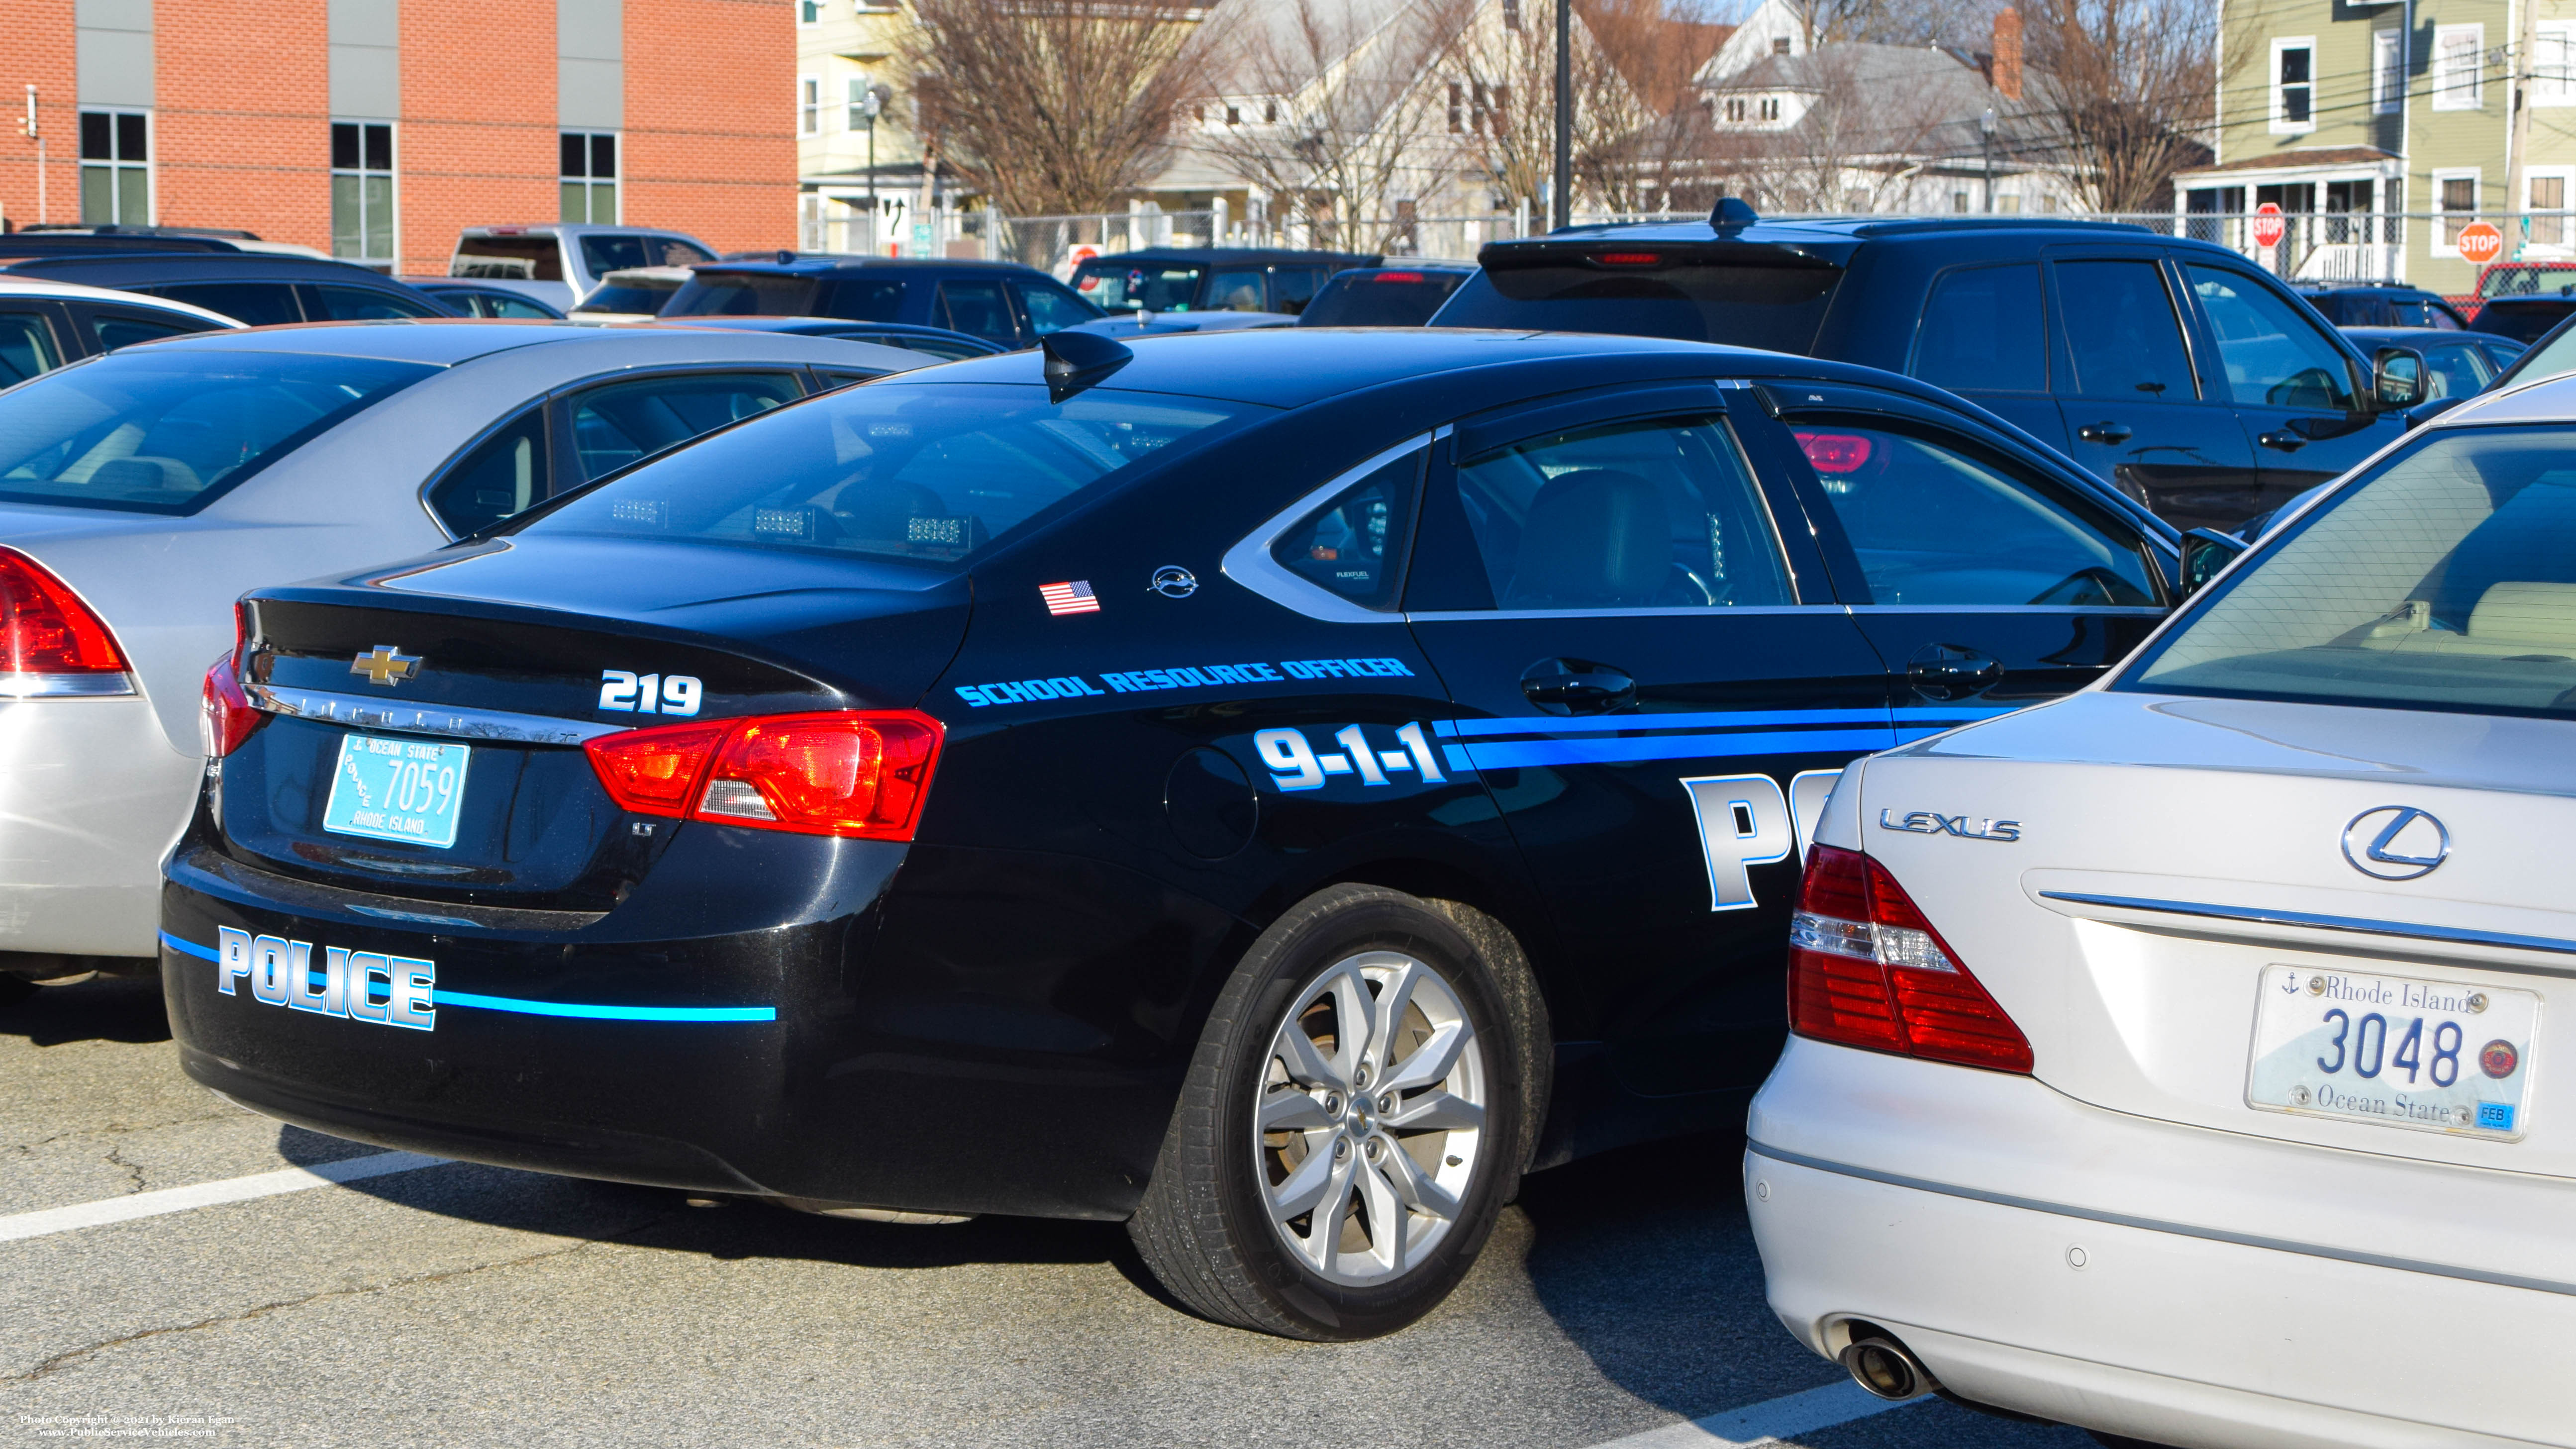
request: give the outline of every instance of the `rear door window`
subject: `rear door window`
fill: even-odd
[[[52,370],[60,365],[60,356],[46,316],[38,311],[0,312],[0,386],[10,385]]]
[[[572,395],[568,405],[577,476],[571,483],[588,481],[719,427],[775,408],[802,396],[802,389],[789,374],[694,374],[618,382]]]
[[[825,289],[814,315],[873,322],[895,322],[901,319],[906,284],[900,280],[844,278],[822,284]]]
[[[1017,342],[1017,327],[999,280],[952,280],[939,283],[939,325],[1011,347]]]
[[[86,310],[85,323],[101,351],[160,338],[216,329],[218,325],[205,319],[178,313],[91,308]]]
[[[544,405],[532,407],[493,433],[431,485],[425,497],[432,511],[453,536],[463,537],[545,499],[553,489],[549,433]]]
[[[2045,318],[2038,264],[2023,264],[1955,269],[1940,276],[1925,306],[1911,374],[1937,386],[1961,392],[1998,391],[2045,393],[2048,389]]]
[[[295,284],[284,282],[214,282],[176,284],[136,289],[206,308],[251,326],[291,324],[307,320],[298,301]]]
[[[307,310],[317,320],[347,321],[398,320],[447,315],[440,308],[428,302],[377,289],[329,285],[311,287]]]

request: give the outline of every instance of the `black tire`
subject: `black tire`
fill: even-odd
[[[1475,909],[1371,886],[1339,885],[1317,893],[1283,915],[1252,945],[1215,1002],[1130,1234],[1150,1271],[1182,1305],[1216,1322],[1299,1339],[1352,1341],[1404,1328],[1443,1301],[1470,1268],[1529,1161],[1544,1104],[1551,1045],[1535,980],[1512,934]],[[1316,992],[1363,979],[1354,961],[1381,963],[1393,956],[1429,969],[1393,1039],[1385,1080],[1404,1082],[1432,1052],[1429,1010],[1463,1020],[1473,1034],[1437,1079],[1370,1096],[1371,1047],[1363,1046],[1349,1099],[1321,1087],[1301,1090],[1273,1057],[1292,1029],[1313,1045],[1311,1022],[1327,1021],[1338,1044],[1340,1010]],[[1297,1218],[1274,1221],[1271,1193],[1288,1190],[1288,1153],[1353,1185],[1325,1221],[1305,1213],[1304,1241],[1325,1267],[1294,1248]],[[1408,1116],[1447,1120],[1469,1096],[1481,1096],[1481,1124],[1467,1140],[1446,1129],[1409,1127]],[[1307,1114],[1303,1096],[1327,1125],[1258,1132],[1255,1115],[1278,1103]],[[1453,1195],[1435,1198],[1422,1191],[1423,1175],[1465,1166]],[[1394,1232],[1383,1240],[1372,1224],[1374,1203],[1393,1203]],[[1399,1199],[1455,1205],[1450,1217],[1403,1206]],[[1366,979],[1372,1012],[1394,980]],[[1313,1156],[1326,1138],[1341,1151],[1326,1170]],[[1472,1140],[1471,1159],[1460,1164],[1450,1147]],[[1350,1238],[1365,1239],[1366,1253],[1343,1252]],[[1429,1242],[1405,1262],[1408,1238]],[[1331,1276],[1336,1266],[1365,1279]]]
[[[0,971],[0,1010],[12,1006],[34,995],[40,988],[36,982],[13,972]]]

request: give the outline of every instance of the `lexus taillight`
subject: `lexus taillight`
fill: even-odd
[[[1873,450],[1871,440],[1865,436],[1799,431],[1794,434],[1811,465],[1821,475],[1842,475],[1857,471],[1869,461]]]
[[[1856,852],[1820,845],[1810,847],[1791,929],[1789,1011],[1792,1028],[1801,1035],[1840,1044],[2022,1074],[2032,1070],[2032,1051],[2023,1033],[1971,974],[1883,865]]]
[[[813,834],[910,841],[937,761],[943,730],[935,719],[911,710],[767,716],[620,732],[589,741],[585,748],[604,789],[625,809],[643,813]]]
[[[204,678],[201,697],[200,734],[202,748],[207,756],[221,759],[236,750],[268,717],[252,705],[238,678],[235,652],[227,652],[210,667]]]
[[[33,559],[16,550],[0,547],[0,671],[27,676],[93,676],[123,674],[129,666],[108,627],[65,583]]]

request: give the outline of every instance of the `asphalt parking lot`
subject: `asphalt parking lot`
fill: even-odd
[[[2010,1423],[1927,1400],[1876,1413],[1769,1316],[1737,1186],[1738,1142],[1692,1138],[1585,1162],[1533,1178],[1462,1290],[1414,1330],[1360,1345],[1301,1345],[1211,1326],[1164,1305],[1118,1225],[990,1219],[953,1227],[902,1227],[815,1218],[749,1205],[694,1206],[676,1194],[463,1164],[432,1165],[205,1206],[181,1206],[115,1222],[116,1200],[308,1167],[326,1175],[381,1168],[380,1150],[286,1127],[223,1103],[179,1072],[155,983],[104,979],[44,990],[0,1019],[0,1433],[32,1442],[111,1435],[250,1445],[528,1444],[1593,1446],[1656,1449],[1764,1440],[1835,1449],[1892,1446],[2082,1449],[2076,1431]]]

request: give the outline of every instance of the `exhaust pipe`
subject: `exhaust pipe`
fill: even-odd
[[[1891,1401],[1907,1401],[1939,1390],[1937,1380],[1905,1346],[1883,1331],[1864,1325],[1869,1331],[1856,1335],[1838,1358],[1860,1388],[1881,1399]]]

